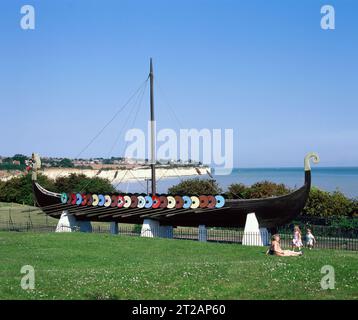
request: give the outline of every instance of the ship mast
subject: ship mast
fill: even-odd
[[[152,58],[150,58],[150,71],[149,75],[150,81],[150,110],[151,142],[151,188],[152,196],[156,194],[156,184],[155,165],[156,161],[155,152],[155,130],[154,109],[154,98],[153,81],[154,77],[153,72],[153,67]]]

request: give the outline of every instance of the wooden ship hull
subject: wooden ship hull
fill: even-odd
[[[311,170],[305,171],[305,182],[303,186],[289,194],[283,196],[259,199],[226,199],[225,204],[222,208],[205,208],[189,209],[177,208],[172,209],[164,208],[143,208],[133,207],[125,208],[98,206],[84,206],[73,204],[63,204],[61,201],[61,194],[51,192],[41,187],[37,181],[33,181],[33,191],[37,205],[48,215],[55,218],[59,218],[64,210],[74,215],[78,221],[89,221],[112,222],[135,224],[142,224],[144,220],[149,218],[159,221],[161,225],[182,226],[189,226],[196,227],[200,225],[205,225],[208,227],[244,227],[247,214],[254,212],[260,224],[260,227],[271,229],[284,225],[292,221],[296,216],[300,214],[305,205],[309,194],[311,183]]]

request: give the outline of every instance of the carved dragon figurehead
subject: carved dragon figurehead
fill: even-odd
[[[313,163],[317,164],[318,162],[319,164],[320,159],[318,155],[319,154],[313,153],[315,152],[311,152],[307,154],[304,159],[304,170],[307,171],[311,171],[310,160],[311,159],[313,159]]]

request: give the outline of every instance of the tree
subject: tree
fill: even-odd
[[[61,167],[68,168],[74,167],[74,165],[70,159],[66,158],[62,159],[59,163],[60,168]]]
[[[12,157],[12,161],[13,160],[19,161],[21,165],[25,165],[25,161],[29,158],[27,156],[20,154],[16,154]]]
[[[279,184],[267,181],[261,181],[263,182],[258,182],[252,185],[251,185],[249,193],[250,198],[266,198],[276,196],[280,196],[285,195],[291,192],[292,190],[283,184]]]
[[[236,199],[245,199],[249,198],[249,188],[244,185],[245,184],[239,183],[237,184],[232,184],[228,187],[228,191],[227,194],[229,198]]]
[[[87,177],[83,174],[72,174],[67,177],[61,177],[56,180],[55,185],[57,192],[83,192],[104,194],[105,193],[112,193],[117,191],[111,184],[108,180],[102,178],[96,177],[91,178]]]
[[[15,177],[5,182],[0,183],[0,201],[5,202],[11,202],[30,205],[34,205],[34,200],[32,190],[32,181],[30,173],[29,175],[24,175],[19,177]],[[46,176],[38,175],[38,182],[45,188],[50,190],[54,190],[54,185],[53,181],[47,178]]]
[[[357,209],[357,204],[355,200],[347,198],[344,194],[339,191],[329,192],[323,191],[313,187],[310,192],[309,198],[303,211],[303,214],[317,216],[325,216],[323,217],[334,216],[353,215]]]
[[[245,199],[258,198],[266,198],[276,196],[281,196],[290,193],[292,190],[283,184],[277,184],[272,182],[266,181],[261,181],[263,182],[258,182],[250,186],[246,186],[242,184],[231,184],[228,189],[228,198],[241,198]]]
[[[38,181],[41,186],[48,190],[61,193],[62,192],[87,192],[103,194],[108,193],[112,193],[116,191],[109,181],[98,177],[90,178],[83,175],[77,175],[73,174],[68,177],[59,178],[56,182],[38,173]],[[19,177],[15,177],[5,182],[0,181],[0,202],[11,202],[30,205],[34,205],[34,201],[32,189],[32,183],[31,174]]]

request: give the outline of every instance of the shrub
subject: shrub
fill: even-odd
[[[232,184],[228,187],[228,191],[227,194],[228,198],[236,199],[240,198],[241,199],[246,199],[250,197],[249,187],[248,187],[241,183],[237,183],[239,184]]]
[[[284,195],[290,193],[292,190],[287,187],[283,184],[277,184],[272,182],[266,181],[261,181],[263,182],[258,182],[250,186],[246,186],[242,184],[231,184],[228,189],[228,198],[241,198],[245,199],[260,198],[265,198]]]
[[[61,177],[56,180],[55,185],[57,192],[81,192],[104,193],[111,193],[116,191],[115,189],[108,180],[97,177],[90,178],[85,176],[84,174],[76,174],[72,173],[67,177]]]
[[[0,201],[5,202],[11,202],[30,205],[34,205],[34,200],[32,190],[32,183],[31,174],[27,174],[29,175],[24,175],[19,177],[15,177],[5,182],[0,183]],[[53,181],[42,175],[38,175],[38,182],[45,188],[51,190],[55,189]]]
[[[106,193],[112,193],[117,191],[111,184],[108,180],[102,178],[96,177],[91,178],[87,177],[83,174],[71,174],[67,177],[62,177],[58,178],[55,182],[55,189],[59,192],[87,192],[103,194]]]
[[[67,168],[71,168],[75,166],[74,165],[73,162],[69,159],[67,158],[62,159],[59,163],[59,167]]]
[[[195,179],[189,179],[181,181],[179,184],[175,185],[168,189],[168,193],[173,194],[179,195],[196,194],[198,195],[203,194],[218,194],[222,192],[222,190],[215,180],[201,179],[197,178]]]
[[[356,207],[356,201],[348,198],[342,193],[339,191],[329,192],[323,191],[313,187],[310,192],[309,198],[303,211],[303,214],[311,215],[316,216],[325,216],[323,217],[331,216],[335,216],[352,215]]]
[[[260,182],[253,184],[250,188],[250,198],[264,198],[276,196],[281,196],[290,193],[292,190],[284,185],[285,184],[277,184],[272,182],[266,181],[262,181],[264,182]]]
[[[358,219],[353,217],[341,216],[335,216],[334,218],[333,216],[330,222],[330,225],[334,227],[337,227],[349,230],[358,230]]]
[[[68,177],[59,178],[56,182],[39,173],[38,178],[39,184],[50,191],[59,192],[77,192],[81,191],[85,192],[102,193],[110,193],[116,191],[109,181],[97,177],[89,178],[84,175],[78,175],[72,174]],[[5,182],[0,182],[0,202],[11,202],[30,205],[34,205],[34,200],[33,196],[31,174],[30,174],[19,177],[15,177]]]
[[[354,199],[353,202],[352,216],[354,217],[358,217],[358,199]]]

